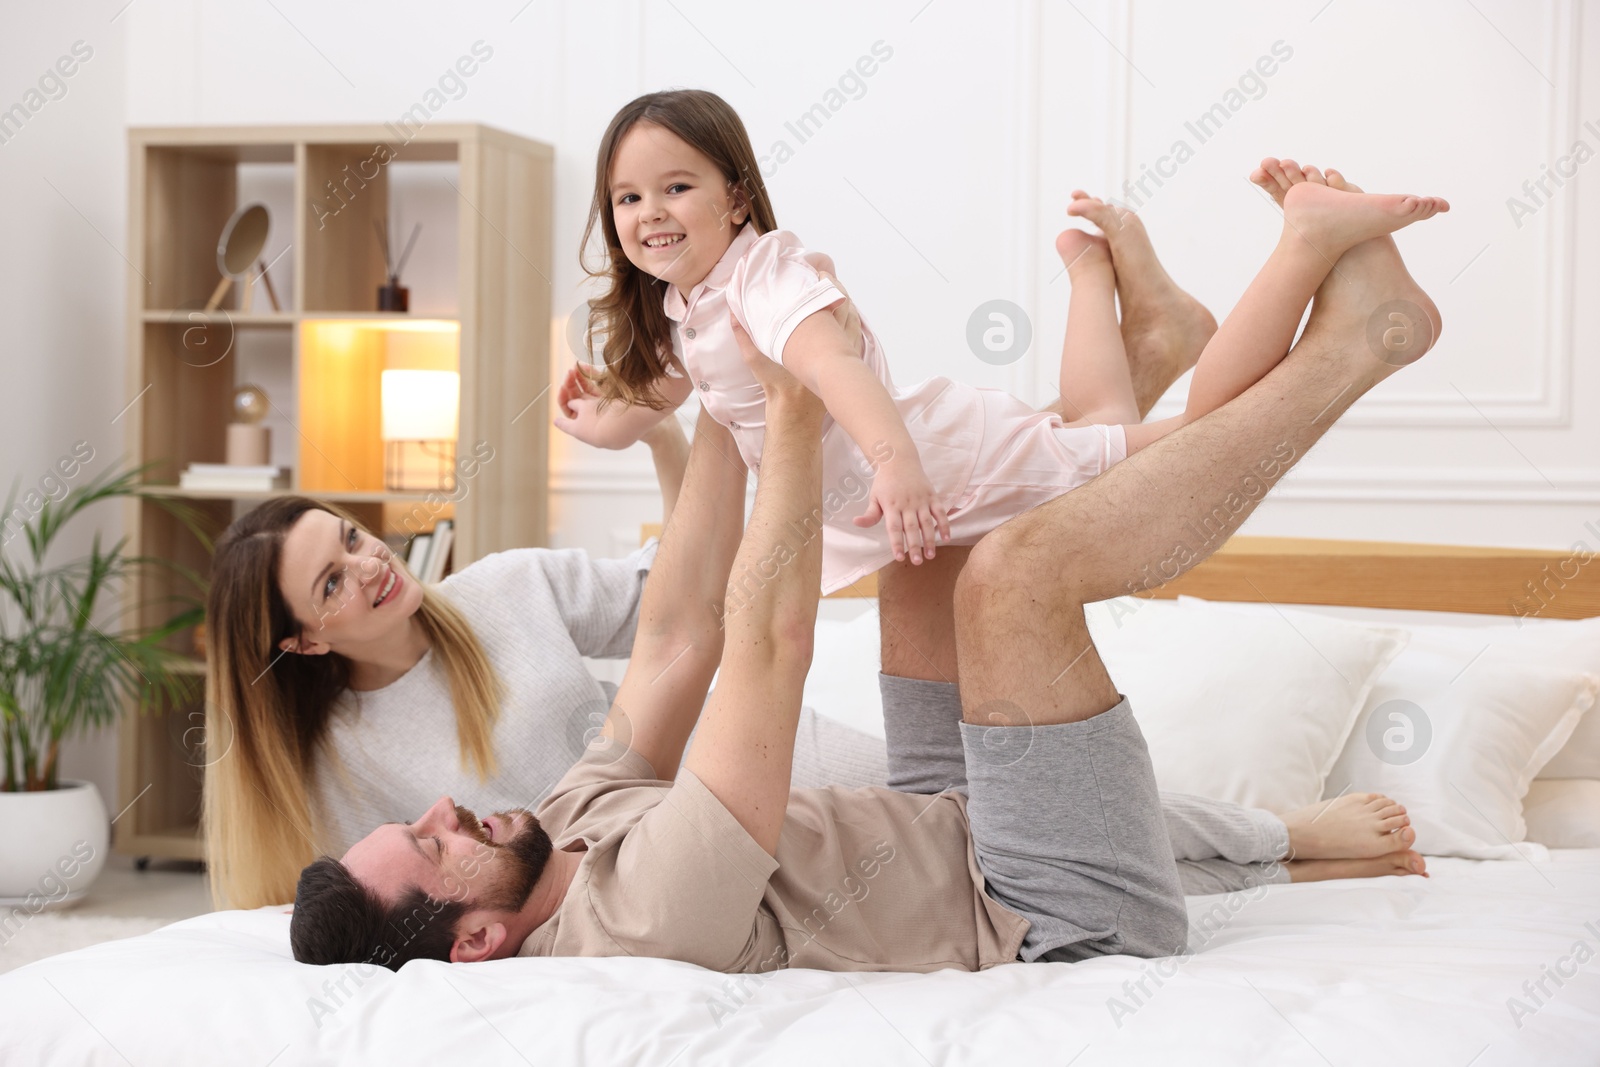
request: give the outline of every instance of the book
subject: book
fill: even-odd
[[[426,584],[435,584],[443,579],[449,555],[454,539],[453,520],[445,519],[437,522],[433,531],[433,540],[428,558]]]
[[[424,572],[429,554],[432,540],[431,534],[420,534],[413,537],[409,552],[406,558],[406,567],[419,582],[425,582]]]
[[[283,467],[192,463],[180,474],[179,487],[187,490],[253,492],[289,489],[289,471]]]

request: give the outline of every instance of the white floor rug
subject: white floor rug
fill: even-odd
[[[107,941],[140,935],[169,924],[171,919],[128,917],[79,916],[46,912],[30,917],[21,914],[21,927],[0,928],[0,974],[40,959]]]

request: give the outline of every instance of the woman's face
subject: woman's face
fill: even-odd
[[[634,267],[674,285],[685,294],[708,275],[729,246],[749,212],[730,192],[729,185],[714,161],[665,128],[640,121],[623,136],[612,161],[610,207],[622,249]]]
[[[292,637],[279,643],[282,649],[316,655],[380,641],[402,628],[422,604],[422,589],[382,542],[330,512],[314,509],[301,514],[284,538],[278,574],[280,592],[302,629],[298,646]]]

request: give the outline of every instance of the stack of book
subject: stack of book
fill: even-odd
[[[433,584],[441,581],[444,576],[454,537],[452,519],[442,519],[437,522],[431,533],[417,535],[412,540],[406,563],[407,568],[422,584]]]
[[[255,466],[203,463],[192,463],[180,475],[180,488],[185,490],[229,492],[263,492],[289,488],[289,471],[285,468],[270,466]]]

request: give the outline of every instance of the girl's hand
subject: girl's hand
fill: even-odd
[[[896,561],[905,560],[908,550],[913,565],[933,558],[936,535],[941,535],[947,542],[951,537],[946,510],[937,498],[932,485],[916,457],[895,457],[880,467],[874,479],[866,512],[852,521],[856,526],[866,528],[885,520]]]

